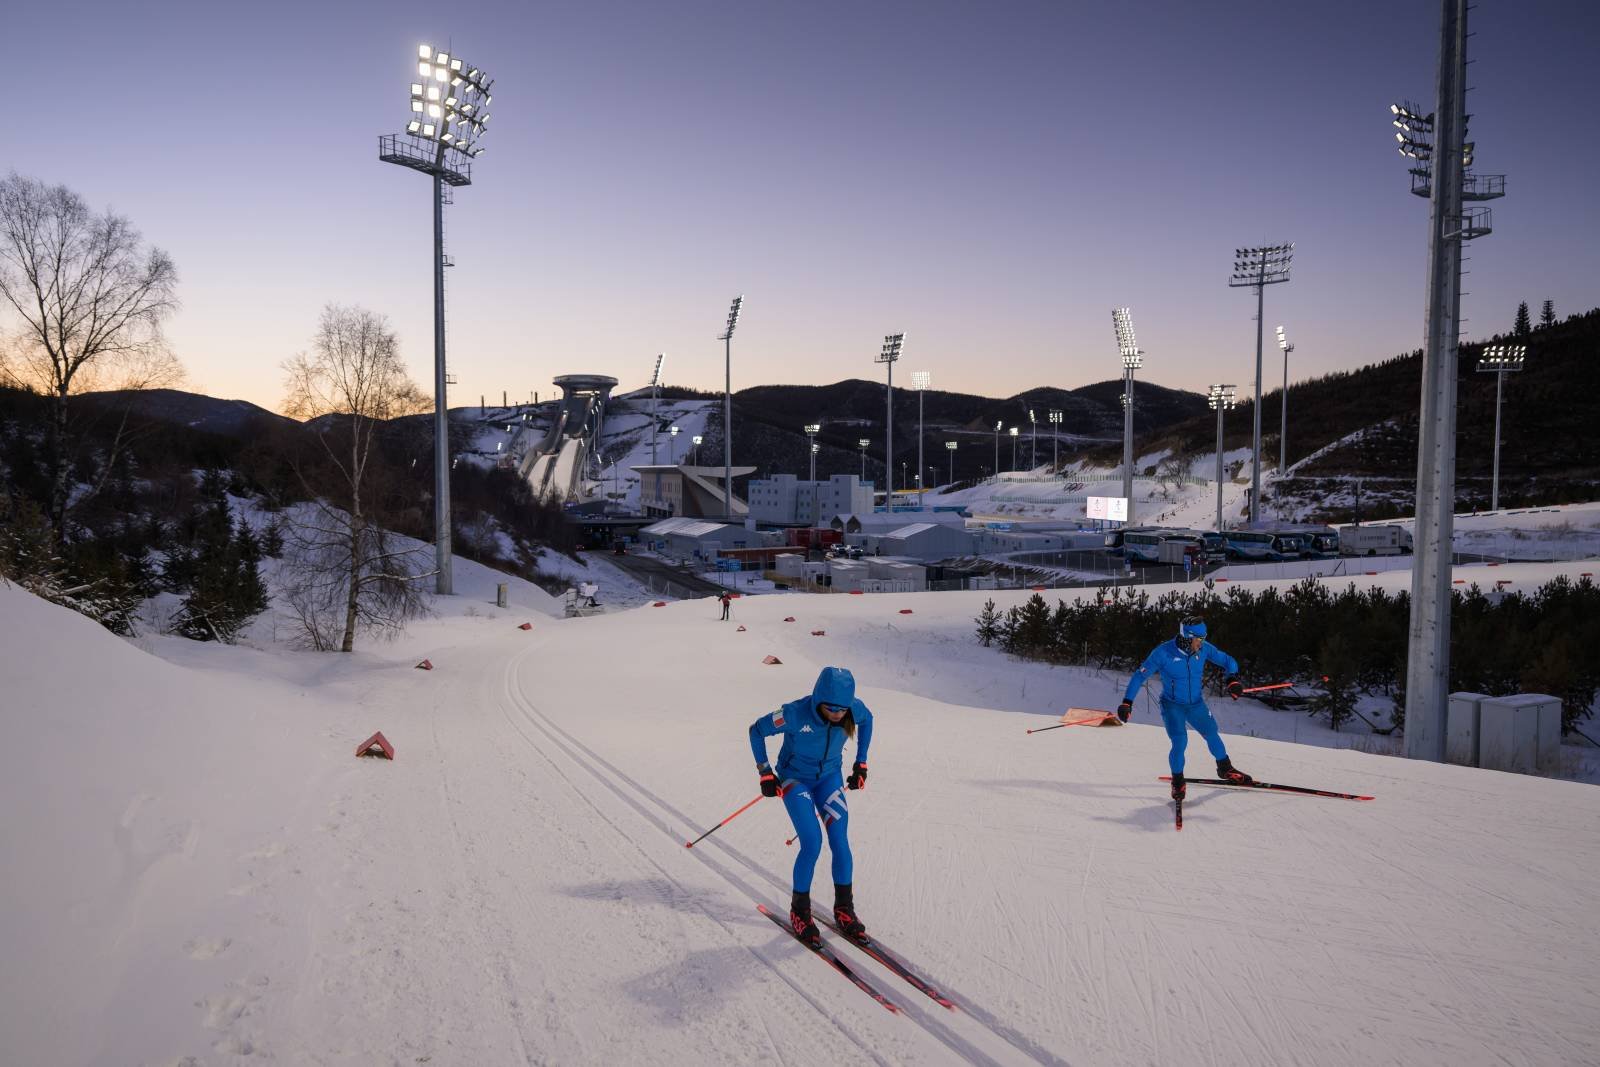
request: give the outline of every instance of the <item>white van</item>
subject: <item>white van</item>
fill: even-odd
[[[1411,532],[1402,526],[1394,525],[1360,526],[1346,526],[1340,531],[1339,548],[1341,556],[1354,557],[1403,554],[1413,552],[1413,540]]]

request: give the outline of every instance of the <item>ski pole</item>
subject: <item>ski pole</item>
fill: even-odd
[[[1043,728],[1029,729],[1025,733],[1030,734],[1071,726],[1095,724],[1097,725],[1105,721],[1109,714],[1102,714],[1090,718],[1080,719]]]
[[[1293,683],[1288,682],[1265,685],[1242,689],[1242,693],[1246,694],[1251,693],[1289,688],[1293,688]]]
[[[764,798],[764,794],[761,794],[738,809],[695,839],[685,843],[685,848],[691,848],[704,839]]]
[[[792,837],[786,840],[785,844],[788,846],[792,845],[799,835],[798,830],[797,833]],[[824,828],[829,824],[830,819],[824,819],[823,822]]]

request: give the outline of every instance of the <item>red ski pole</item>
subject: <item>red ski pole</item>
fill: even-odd
[[[735,811],[724,819],[692,841],[686,842],[684,847],[691,848],[704,839],[764,798],[764,794],[761,794]]]
[[[1251,693],[1289,688],[1293,687],[1293,683],[1289,682],[1284,682],[1253,687],[1243,689],[1241,692],[1246,694]]]

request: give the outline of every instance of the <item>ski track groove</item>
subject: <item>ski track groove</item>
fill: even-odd
[[[887,1065],[887,1061],[862,1038],[817,1000],[814,995],[784,972],[775,962],[741,940],[726,920],[712,911],[626,832],[586,794],[554,758],[510,716],[510,707],[502,705],[502,710],[510,726],[571,788],[573,794],[581,799],[624,841],[635,849],[645,861],[683,894],[686,901],[694,904],[703,914],[727,933],[732,941],[774,972],[867,1057],[880,1064]],[[514,658],[507,667],[505,692],[510,702],[526,704],[527,708],[518,708],[530,725],[544,733],[571,762],[582,769],[647,818],[648,814],[595,770],[565,748],[558,739],[534,720],[533,715],[542,715],[514,684],[513,676],[521,661],[533,653],[533,648]],[[774,1058],[785,1061],[776,1042],[763,1022]]]
[[[491,938],[491,947],[496,963],[495,971],[502,987],[502,1006],[506,1009],[518,1054],[523,1063],[534,1063],[523,1036],[523,1029],[528,1021],[521,1007],[511,965],[500,942]],[[457,804],[451,789],[446,760],[440,759],[439,764],[439,780],[452,846],[456,853],[464,859],[471,848],[463,850],[462,837],[455,809]],[[480,913],[486,910],[479,889],[468,879],[468,889],[478,898],[474,902],[474,911]],[[442,753],[438,736],[438,717],[431,717],[430,722],[434,751]],[[467,870],[468,864],[463,862],[460,867]]]
[[[549,719],[523,691],[516,678],[521,664],[536,651],[530,648],[508,662],[505,675],[506,695],[532,727],[539,730],[570,759],[679,847],[683,845],[671,826],[617,786],[619,780],[664,812],[688,824],[688,820],[659,797]],[[905,996],[891,997],[903,1016],[965,1062],[993,1064],[997,1062],[929,1015],[929,1011]],[[979,1024],[984,1030],[1035,1062],[1067,1067],[1065,1061],[1038,1047],[1024,1035],[1013,1035],[950,988],[941,983],[940,989],[957,1002],[963,1013]],[[766,958],[751,950],[874,1060],[887,1062]],[[558,772],[599,816],[674,884],[682,885],[579,789],[576,783],[557,767]],[[716,864],[705,853],[695,853],[703,865],[753,900],[760,894],[737,875]],[[783,885],[768,871],[719,841],[717,846],[770,884]],[[506,713],[508,722],[550,763],[549,757]],[[706,915],[732,934],[732,929],[719,917],[697,902]],[[610,772],[610,778],[593,767],[591,760]],[[580,749],[588,758],[573,753],[572,748]],[[875,967],[870,974],[889,973]]]

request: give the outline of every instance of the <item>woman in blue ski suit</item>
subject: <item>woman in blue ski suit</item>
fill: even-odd
[[[815,866],[820,854],[823,833],[818,820],[826,825],[835,887],[834,918],[845,935],[858,938],[866,933],[853,904],[853,861],[848,838],[848,809],[844,790],[865,789],[873,718],[869,709],[856,698],[852,672],[840,667],[823,667],[810,696],[789,702],[756,720],[748,731],[764,797],[781,796],[798,835],[800,850],[794,865],[790,922],[797,936],[811,945],[820,944],[820,934],[811,914],[810,889]],[[855,738],[855,761],[848,779],[842,775],[842,752],[847,739]],[[766,739],[779,733],[784,737],[775,768],[769,764]]]
[[[1189,615],[1180,622],[1177,638],[1157,646],[1131,678],[1116,714],[1125,724],[1133,712],[1133,700],[1147,680],[1158,674],[1163,684],[1160,702],[1162,720],[1171,742],[1169,757],[1173,799],[1183,799],[1186,791],[1184,772],[1188,725],[1192,725],[1203,737],[1217,765],[1218,778],[1246,785],[1253,780],[1231,764],[1217,724],[1203,700],[1203,676],[1206,662],[1214,663],[1226,672],[1226,691],[1236,701],[1242,693],[1237,660],[1206,641],[1207,628],[1201,617]]]

